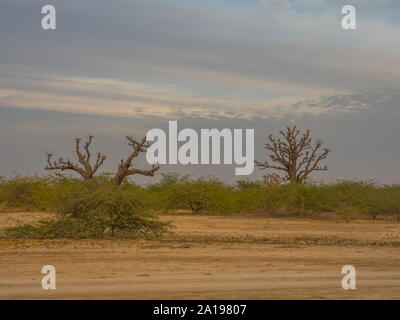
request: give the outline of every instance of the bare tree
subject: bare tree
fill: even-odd
[[[47,153],[47,163],[48,165],[44,168],[47,170],[60,170],[62,171],[67,170],[71,170],[76,172],[81,175],[85,179],[89,179],[93,177],[96,172],[103,163],[107,157],[98,152],[97,157],[95,162],[93,165],[90,163],[91,155],[89,148],[93,138],[93,136],[89,136],[84,145],[84,153],[82,153],[80,148],[81,138],[75,138],[76,146],[76,152],[78,159],[78,163],[74,163],[68,159],[66,160],[60,158],[56,161],[52,161],[53,153]]]
[[[327,148],[322,148],[322,140],[318,139],[313,142],[310,136],[310,129],[302,134],[295,126],[291,128],[287,126],[286,131],[280,131],[280,136],[274,137],[271,133],[265,146],[265,149],[270,152],[269,156],[272,162],[261,162],[255,161],[256,166],[262,170],[267,169],[272,169],[285,172],[284,178],[288,181],[294,183],[304,183],[313,171],[326,171],[328,166],[319,166],[320,162],[325,159],[331,150]]]
[[[138,174],[148,176],[154,176],[154,173],[161,167],[153,164],[151,169],[147,170],[142,170],[132,167],[133,160],[138,157],[141,152],[147,152],[148,147],[152,144],[146,142],[146,138],[144,138],[139,142],[130,136],[126,136],[127,144],[133,148],[133,150],[126,160],[121,160],[116,173],[114,177],[114,180],[117,185],[121,185],[125,177],[132,175]]]

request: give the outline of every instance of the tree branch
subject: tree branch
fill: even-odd
[[[146,138],[144,138],[140,141],[135,140],[132,136],[126,136],[127,144],[133,148],[133,150],[126,160],[121,159],[118,169],[114,177],[114,181],[115,181],[117,185],[121,185],[125,177],[132,175],[138,174],[148,176],[154,176],[154,173],[161,167],[158,165],[153,164],[151,169],[146,170],[142,170],[132,167],[134,159],[139,156],[139,154],[143,152],[147,152],[148,147],[150,147],[151,143],[147,143]]]
[[[84,145],[85,155],[82,154],[80,148],[81,138],[75,138],[75,151],[77,155],[79,164],[76,164],[69,160],[70,159],[65,160],[62,158],[60,158],[56,161],[52,161],[53,153],[47,153],[47,165],[44,170],[60,170],[62,171],[67,170],[71,170],[76,172],[81,175],[84,179],[88,179],[92,178],[99,168],[104,162],[106,160],[106,156],[102,155],[99,151],[97,154],[97,158],[95,163],[93,166],[90,164],[90,160],[91,154],[89,148],[93,138],[93,136],[89,136],[87,140]]]

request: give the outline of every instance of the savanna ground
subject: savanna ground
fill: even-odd
[[[0,239],[0,299],[400,299],[400,224],[393,221],[380,221],[364,220],[348,222],[326,219],[269,218],[258,216],[194,216],[176,214],[161,216],[162,220],[171,222],[175,227],[174,234],[162,240],[105,239],[97,240],[44,240]],[[15,219],[27,221],[50,214],[34,212],[0,212],[0,229],[15,224]],[[43,290],[41,286],[41,268],[48,264],[53,265],[57,272],[57,290]],[[357,270],[357,289],[344,291],[341,286],[342,266],[352,264]]]

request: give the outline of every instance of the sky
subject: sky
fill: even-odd
[[[322,139],[332,151],[326,162],[330,170],[314,175],[315,180],[329,182],[338,179],[373,179],[385,183],[400,183],[399,163],[400,159],[400,2],[395,0],[354,0],[350,1],[304,0],[112,0],[63,1],[59,0],[2,0],[0,4],[0,176],[43,174],[47,152],[73,159],[74,137],[94,134],[94,150],[100,150],[108,156],[103,170],[115,172],[119,159],[129,154],[129,147],[124,144],[125,135],[143,136],[152,128],[168,128],[168,120],[178,120],[178,128],[208,128],[255,129],[255,158],[260,161],[268,158],[263,146],[268,135],[288,126],[297,125],[301,130],[310,129],[313,137]],[[198,176],[213,175],[232,183],[237,178],[231,165],[164,165],[159,172],[176,172]],[[349,3],[357,9],[357,30],[346,31],[341,28],[341,8]],[[43,30],[41,8],[49,3],[56,8],[57,30]],[[158,178],[134,177],[140,182],[151,182]],[[256,169],[250,179],[259,179],[263,174]],[[139,159],[139,164],[146,166],[144,159]]]

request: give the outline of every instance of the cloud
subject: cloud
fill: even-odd
[[[60,16],[57,30],[53,33],[44,33],[37,24],[36,4],[32,3],[23,6],[23,1],[6,1],[6,10],[0,12],[0,35],[4,44],[0,49],[0,102],[2,106],[115,116],[159,115],[163,117],[209,117],[250,118],[255,116],[281,118],[286,116],[335,114],[349,112],[351,104],[343,98],[339,105],[330,104],[322,97],[341,97],[393,89],[400,87],[400,53],[399,24],[384,23],[382,17],[362,16],[357,32],[347,33],[340,29],[340,10],[328,1],[298,0],[294,1],[280,0],[264,1],[265,5],[286,9],[306,7],[295,14],[261,9],[255,5],[236,7],[203,5],[191,6],[184,2],[175,1],[170,4],[159,1],[115,1],[119,5],[99,0],[103,4],[95,7],[90,0],[77,7],[74,2],[54,1]],[[309,7],[320,7],[325,9],[315,14]],[[19,17],[23,23],[15,24],[15,16]],[[362,2],[356,2],[357,7],[365,8]],[[384,5],[385,16],[390,10]]]
[[[307,115],[311,117],[326,116],[334,116],[338,114],[360,112],[367,110],[375,110],[377,106],[386,106],[389,111],[395,109],[396,99],[400,97],[398,91],[389,91],[381,93],[318,95],[306,99],[299,97],[256,98],[227,95],[208,96],[196,94],[187,90],[164,88],[149,84],[144,84],[103,78],[67,77],[41,76],[39,80],[34,77],[30,80],[20,80],[20,88],[0,88],[0,106],[58,111],[69,113],[102,115],[116,117],[125,116],[129,117],[152,116],[173,119],[178,119],[187,117],[198,118],[228,118],[243,119],[262,118],[266,119],[271,118],[281,119],[287,117],[294,119]]]
[[[261,6],[259,0],[247,1],[230,0],[210,1],[116,0],[112,2],[105,0],[72,1],[51,0],[57,11],[57,31],[45,33],[40,27],[40,1],[2,0],[0,13],[0,122],[2,159],[0,170],[14,168],[18,159],[21,169],[31,165],[26,155],[32,154],[64,139],[64,146],[69,147],[74,135],[94,132],[105,138],[131,132],[143,132],[148,127],[167,123],[166,119],[178,119],[188,126],[214,126],[257,127],[259,132],[273,132],[292,122],[317,131],[331,142],[337,167],[331,166],[333,177],[344,171],[346,176],[380,174],[390,180],[398,165],[398,136],[400,72],[400,19],[399,1],[353,0],[357,13],[357,31],[347,33],[340,27],[342,1],[314,0],[267,1]],[[41,158],[36,168],[43,168]],[[118,137],[107,148],[113,148]]]
[[[220,117],[237,118],[252,118],[254,114],[262,111],[265,117],[277,117],[282,116],[291,111],[282,106],[295,102],[295,98],[256,99],[235,97],[205,96],[182,90],[176,90],[161,88],[154,86],[111,79],[100,79],[68,77],[54,77],[50,76],[31,83],[24,82],[25,87],[18,89],[0,89],[0,105],[9,107],[59,111],[70,113],[99,114],[116,117],[121,116],[136,117],[146,115],[154,115],[165,118],[199,117],[208,118]]]
[[[243,96],[251,93],[305,98],[320,95],[361,92],[400,86],[400,51],[399,24],[386,23],[381,15],[373,16],[359,3],[364,10],[359,18],[359,27],[356,32],[350,33],[343,31],[340,26],[340,6],[322,2],[325,10],[321,12],[303,11],[295,15],[263,9],[258,6],[230,7],[198,6],[150,1],[116,1],[112,3],[100,0],[95,7],[90,0],[77,6],[74,1],[68,2],[55,0],[54,5],[59,8],[60,16],[57,30],[52,33],[44,33],[37,22],[36,4],[30,2],[26,7],[15,9],[10,1],[6,2],[6,9],[0,13],[2,45],[0,49],[0,70],[10,70],[21,74],[31,73],[93,78],[108,78],[138,83],[155,82],[173,86],[183,84],[195,92],[206,86],[222,92],[234,92]],[[310,1],[292,1],[291,7],[298,7]],[[289,4],[283,1],[277,3],[283,8]],[[0,81],[7,82],[4,72],[0,77]]]
[[[279,10],[283,9],[284,10],[293,13],[295,12],[291,7],[289,0],[260,0],[260,4],[269,8],[270,9],[275,10]]]

